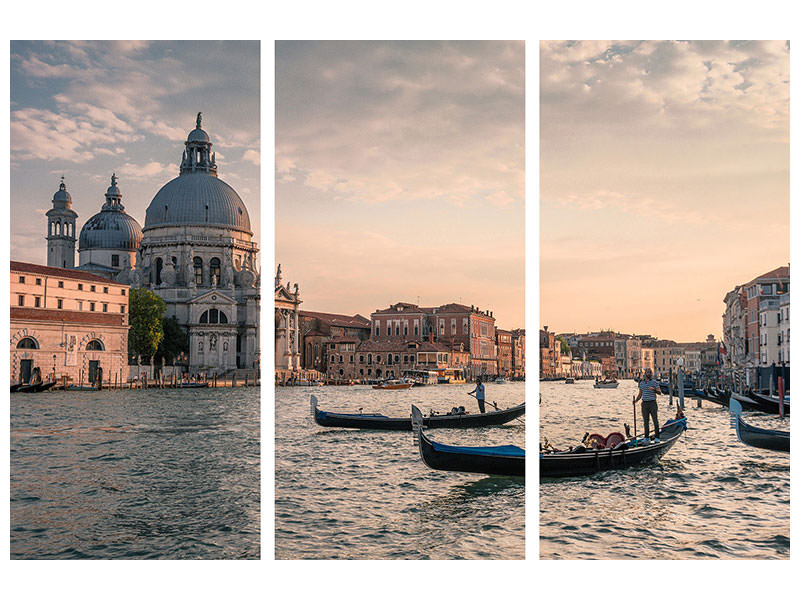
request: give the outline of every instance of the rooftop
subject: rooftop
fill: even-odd
[[[54,277],[84,281],[91,281],[123,287],[130,287],[107,278],[88,273],[75,269],[68,269],[41,265],[17,261],[10,261],[10,271],[15,272],[39,274]]]

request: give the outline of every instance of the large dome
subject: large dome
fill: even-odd
[[[243,201],[232,187],[215,176],[202,172],[182,174],[164,185],[154,197],[146,211],[145,230],[153,227],[183,225],[216,226],[231,228],[251,233],[249,216]]]

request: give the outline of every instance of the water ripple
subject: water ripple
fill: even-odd
[[[563,480],[545,479],[540,484],[540,554],[542,558],[667,559],[713,558],[745,558],[750,559],[789,558],[789,455],[751,448],[739,443],[730,425],[726,409],[707,402],[700,409],[693,398],[685,403],[690,428],[658,465]],[[604,433],[622,429],[622,422],[633,423],[631,398],[636,389],[633,381],[622,381],[618,390],[594,390],[590,381],[569,385],[556,382],[542,382],[541,431],[556,446],[574,445],[586,431]],[[748,413],[748,420],[762,427],[789,429],[789,420],[759,413]],[[662,422],[675,413],[663,396],[659,398],[659,417]]]
[[[281,559],[309,558],[332,559],[524,559],[524,480],[518,479],[433,471],[422,465],[411,433],[325,429],[315,425],[309,411],[309,389],[280,387],[276,391],[276,481],[275,538],[276,556]],[[323,408],[345,412],[380,412],[394,416],[408,415],[412,401],[424,409],[446,410],[475,401],[465,396],[468,386],[430,386],[397,392],[375,391],[365,386],[314,388]],[[524,444],[524,426],[517,420],[508,426],[470,430],[437,430],[430,435],[441,442],[469,445]],[[511,383],[504,386],[488,384],[486,397],[508,407],[522,401],[524,384]]]

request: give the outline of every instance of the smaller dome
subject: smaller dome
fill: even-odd
[[[94,249],[109,249],[136,250],[142,239],[142,229],[136,220],[126,213],[119,211],[102,211],[89,219],[81,230],[79,238],[79,250]]]
[[[53,204],[55,208],[70,208],[72,200],[70,194],[66,191],[66,187],[62,176],[62,180],[59,187],[58,191],[54,194],[53,199]]]
[[[191,131],[188,137],[187,142],[196,142],[209,143],[209,137],[207,133],[203,130],[198,127]]]

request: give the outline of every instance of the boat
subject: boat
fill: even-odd
[[[397,380],[389,380],[376,385],[372,385],[373,389],[382,390],[402,390],[411,388],[413,386],[413,382],[408,382]]]
[[[774,397],[761,394],[751,391],[748,392],[748,397],[758,405],[760,410],[772,414],[779,414],[779,399]],[[784,415],[790,415],[790,403],[788,398],[784,398]]]
[[[18,391],[19,388],[23,386],[23,384],[22,383],[18,383],[16,384],[11,384],[10,387],[10,393],[14,393],[14,392]]]
[[[423,424],[424,420],[421,412],[416,406],[412,405],[412,421],[421,458],[428,467],[439,470],[507,476],[525,476],[525,450],[515,445],[509,445],[486,447],[456,446],[443,444],[429,439],[423,431]]]
[[[311,395],[311,413],[319,426],[330,427],[383,430],[397,430],[412,431],[411,417],[390,417],[377,413],[358,413],[352,414],[328,412],[319,409],[317,396]],[[470,413],[457,411],[456,414],[433,414],[423,418],[425,426],[431,428],[466,428],[502,425],[525,414],[525,402],[520,405],[506,409],[502,409],[484,413]]]
[[[540,477],[549,477],[553,478],[588,475],[601,471],[619,469],[649,464],[656,461],[668,451],[677,441],[686,428],[686,417],[680,417],[666,422],[660,431],[660,441],[656,442],[639,437],[617,443],[609,448],[591,448],[581,445],[574,449],[563,451],[540,452]],[[609,438],[618,436],[624,438],[621,434],[612,434]]]
[[[507,381],[504,377],[500,376],[499,376],[495,378],[493,382],[499,384],[503,384],[507,383]]]
[[[573,378],[569,378],[565,379],[565,384],[575,384],[575,379]]]
[[[734,399],[738,401],[742,407],[743,410],[748,411],[755,411],[760,410],[759,404],[751,399],[745,395],[739,394],[733,391],[730,391],[730,399]]]
[[[790,432],[786,431],[763,429],[748,424],[741,418],[742,406],[736,399],[730,399],[730,417],[731,427],[735,429],[738,439],[743,443],[747,445],[763,449],[787,452],[790,452]]]
[[[594,388],[599,389],[614,389],[618,387],[619,383],[617,380],[605,380],[601,381],[595,381]]]
[[[65,388],[66,391],[79,391],[83,392],[90,391],[101,391],[96,386],[76,385],[70,385]]]

